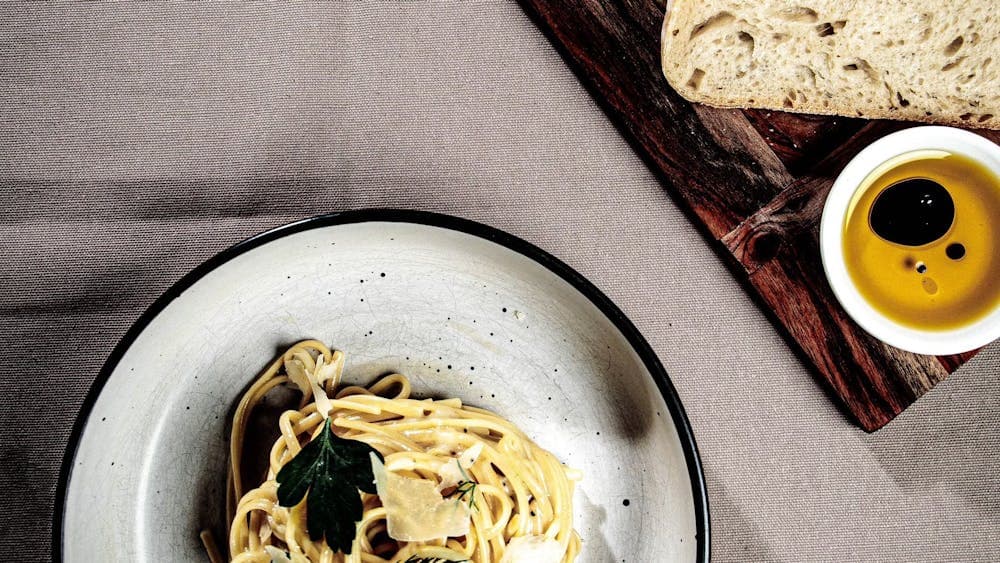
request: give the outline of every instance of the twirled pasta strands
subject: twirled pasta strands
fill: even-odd
[[[563,550],[562,563],[574,562],[580,549],[580,539],[572,527],[572,494],[579,473],[563,466],[552,454],[540,448],[514,425],[491,412],[463,405],[459,399],[435,400],[412,400],[409,380],[401,374],[390,374],[367,387],[351,386],[338,389],[345,356],[317,341],[309,340],[294,344],[263,372],[243,396],[234,414],[230,448],[228,505],[230,562],[272,562],[265,548],[271,546],[289,554],[292,563],[403,563],[410,557],[451,559],[458,556],[472,563],[499,563],[509,542],[516,536],[537,535],[557,541]],[[332,551],[323,540],[312,542],[306,530],[305,502],[293,508],[278,506],[276,475],[322,427],[325,415],[330,417],[333,430],[339,437],[363,441],[378,450],[385,458],[385,466],[401,476],[437,480],[442,464],[455,463],[463,452],[481,443],[481,453],[465,471],[472,482],[470,531],[467,536],[427,542],[401,542],[387,536],[386,511],[377,495],[361,493],[364,511],[350,555]],[[300,408],[283,412],[279,419],[280,436],[271,448],[267,473],[261,484],[245,492],[240,472],[246,427],[253,410],[270,390],[292,382],[304,393]],[[202,535],[214,563],[222,563],[209,537]],[[317,409],[320,403],[329,407],[327,414]],[[324,381],[316,377],[316,371],[323,371]]]

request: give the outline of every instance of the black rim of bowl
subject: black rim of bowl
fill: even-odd
[[[680,399],[660,361],[648,343],[622,311],[592,283],[554,256],[526,241],[498,229],[467,219],[431,212],[397,209],[364,209],[332,213],[299,220],[255,235],[222,251],[190,271],[163,293],[133,324],[113,349],[86,395],[72,429],[59,472],[53,515],[52,551],[54,561],[62,561],[62,535],[69,478],[81,436],[97,398],[119,362],[141,332],[176,298],[210,272],[236,257],[279,238],[312,229],[338,225],[369,222],[387,222],[410,223],[453,230],[485,239],[530,258],[569,283],[591,301],[622,333],[638,354],[651,374],[669,410],[683,448],[692,488],[697,543],[696,562],[708,562],[710,554],[710,528],[707,491],[704,475],[694,436]]]

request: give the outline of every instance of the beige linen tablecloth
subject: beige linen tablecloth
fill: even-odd
[[[560,257],[606,292],[645,334],[663,361],[687,408],[702,454],[710,496],[715,561],[1000,561],[1000,345],[992,345],[884,429],[869,436],[850,423],[697,232],[516,3],[495,1],[262,5],[3,5],[0,9],[0,369],[0,554],[12,561],[47,561],[58,467],[80,402],[108,353],[138,315],[177,278],[218,251],[254,233],[303,217],[336,210],[388,206],[433,210],[478,220],[519,235]]]

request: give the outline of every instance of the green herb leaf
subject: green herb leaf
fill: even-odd
[[[331,549],[349,554],[356,534],[356,523],[362,519],[363,505],[358,490],[374,494],[376,490],[371,466],[370,453],[374,452],[381,461],[382,456],[369,445],[359,441],[340,438],[333,434],[328,418],[322,431],[279,471],[276,477],[278,484],[277,496],[280,506],[292,507],[300,503],[308,491],[307,506],[307,528],[311,539],[315,541],[325,536],[327,543]]]
[[[476,488],[478,484],[469,477],[459,460],[455,460],[463,479],[457,483],[456,487],[446,498],[456,497],[456,502],[460,502],[464,500],[468,499],[469,508],[476,511],[475,494]]]
[[[454,561],[449,559],[445,559],[437,557],[420,557],[417,555],[412,555],[403,563],[464,563],[468,561],[467,559],[459,561]]]

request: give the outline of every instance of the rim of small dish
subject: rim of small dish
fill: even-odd
[[[522,239],[493,227],[467,219],[433,212],[402,209],[359,209],[314,216],[283,225],[252,236],[216,254],[180,278],[148,307],[121,338],[108,357],[88,391],[73,425],[58,476],[52,527],[52,561],[63,562],[63,528],[69,479],[82,434],[88,423],[94,404],[123,356],[149,324],[174,300],[207,274],[244,253],[281,238],[307,230],[355,223],[378,222],[409,223],[452,230],[488,240],[531,259],[566,281],[591,301],[620,331],[636,352],[653,378],[671,414],[684,454],[692,489],[697,546],[696,562],[707,563],[710,559],[710,525],[707,489],[702,465],[693,432],[679,397],[658,357],[636,327],[606,295],[587,279],[553,255]]]
[[[836,298],[847,313],[861,328],[879,340],[903,350],[919,354],[944,355],[961,353],[977,349],[1000,337],[1000,308],[969,324],[949,330],[923,330],[897,323],[876,309],[861,295],[848,274],[844,254],[842,232],[846,213],[854,193],[867,177],[883,164],[893,158],[912,152],[924,150],[941,150],[963,155],[979,162],[1000,177],[1000,147],[989,140],[974,133],[956,128],[940,126],[920,126],[896,132],[879,139],[863,149],[847,164],[835,181],[826,199],[820,222],[820,255],[826,277]]]

